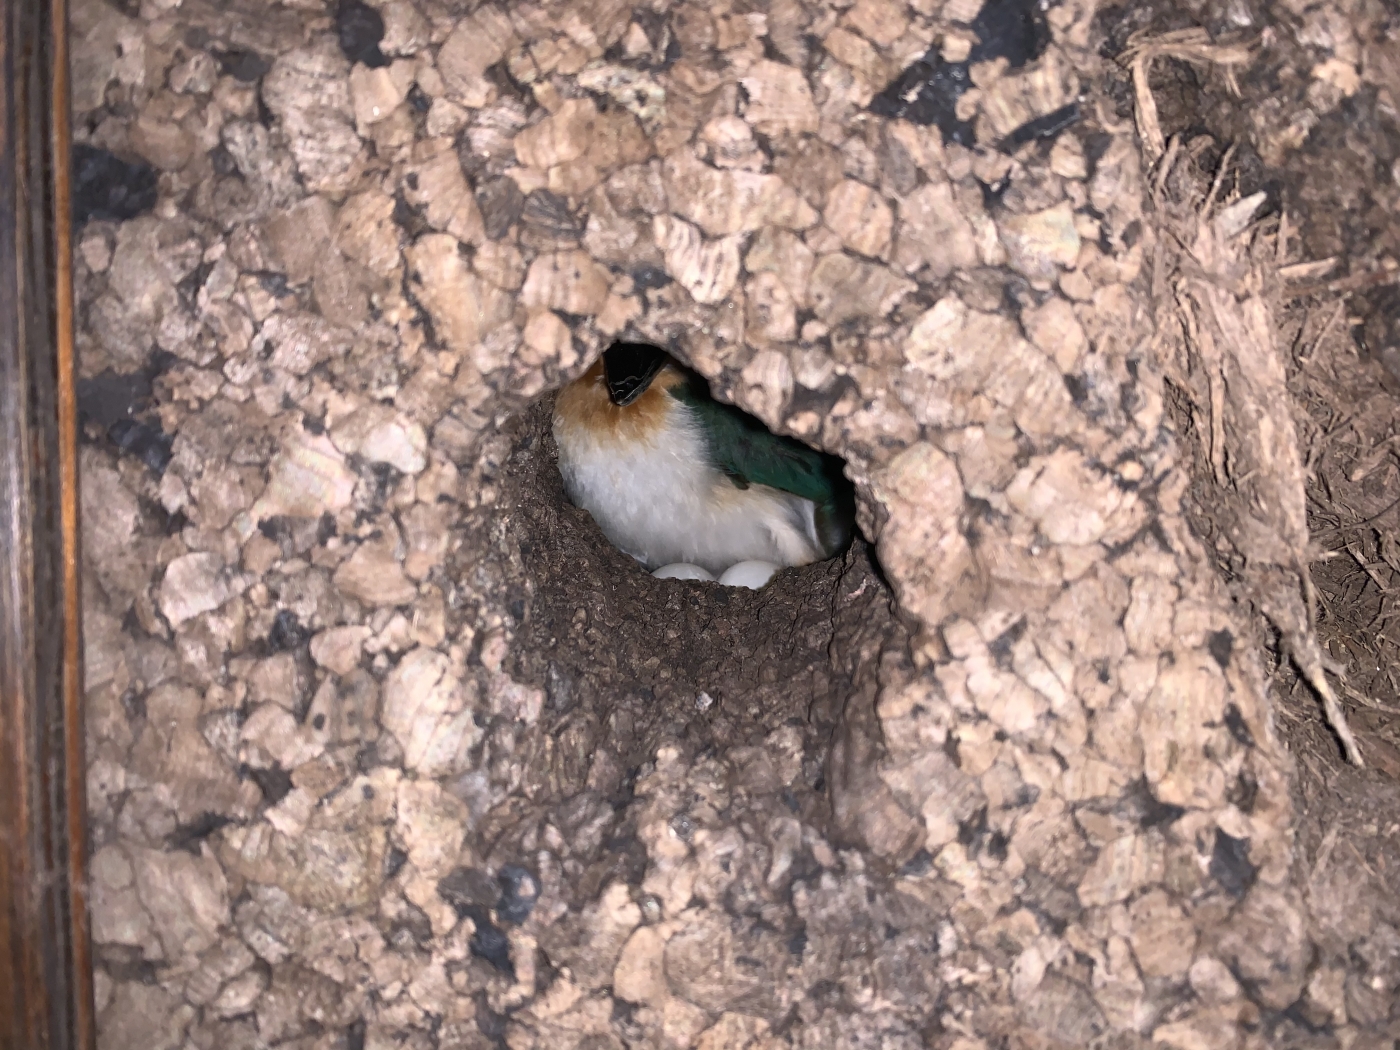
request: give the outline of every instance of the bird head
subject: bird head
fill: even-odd
[[[643,394],[669,359],[665,352],[655,347],[644,344],[619,342],[612,345],[603,355],[604,375],[610,399],[615,406],[624,407],[630,404]]]

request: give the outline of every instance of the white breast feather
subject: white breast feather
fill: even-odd
[[[814,519],[815,507],[810,500],[758,484],[743,490],[707,463],[703,434],[684,411],[672,411],[664,428],[650,441],[621,446],[598,441],[590,432],[555,419],[554,428],[565,491],[576,505],[588,511],[613,543],[651,569],[677,561],[697,564],[718,575],[737,562],[758,559],[786,566],[807,564],[821,557]]]

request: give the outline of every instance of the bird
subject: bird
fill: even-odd
[[[838,458],[815,450],[791,437],[776,435],[742,409],[714,400],[703,377],[681,366],[661,348],[642,343],[617,342],[556,397],[552,425],[564,491],[571,502],[589,513],[611,543],[650,570],[679,562],[700,566],[717,576],[733,565],[750,560],[767,561],[781,568],[808,564],[834,556],[851,543],[854,527],[854,492]]]

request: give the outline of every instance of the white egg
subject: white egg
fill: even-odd
[[[758,589],[767,584],[780,567],[775,564],[760,560],[750,560],[734,564],[721,575],[718,582],[723,585]]]
[[[651,574],[655,577],[661,579],[672,579],[714,581],[715,577],[703,567],[688,563],[672,563],[659,568]]]

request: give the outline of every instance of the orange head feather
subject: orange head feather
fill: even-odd
[[[598,443],[622,445],[639,442],[652,442],[664,428],[670,413],[679,409],[679,404],[668,392],[674,385],[686,381],[681,372],[669,364],[663,367],[647,389],[624,408],[614,404],[609,395],[603,363],[600,358],[589,370],[559,393],[555,408],[556,418],[563,426],[581,431]]]

